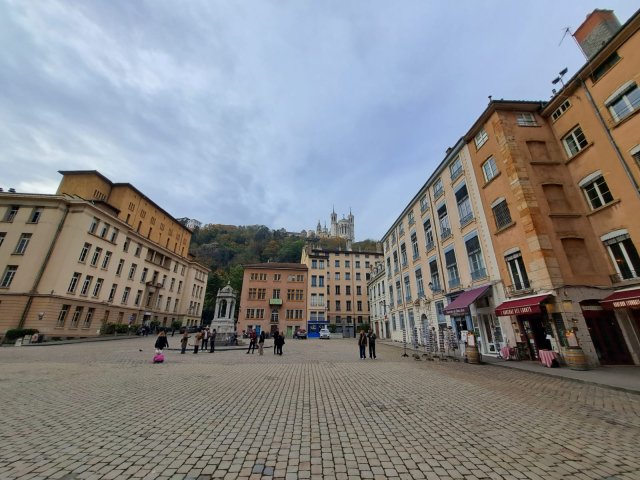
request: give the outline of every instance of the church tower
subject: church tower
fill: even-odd
[[[331,229],[330,233],[331,237],[337,237],[338,235],[338,228],[337,215],[335,212],[335,208],[332,209],[331,220]]]

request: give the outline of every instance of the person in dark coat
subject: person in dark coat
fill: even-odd
[[[277,348],[278,344],[279,332],[277,329],[274,333],[273,337],[274,339],[274,355],[277,354]]]
[[[377,335],[372,331],[368,334],[369,352],[369,356],[370,360],[371,358],[376,359],[376,343]]]
[[[358,344],[360,353],[360,359],[366,359],[366,354],[367,338],[365,333],[364,330],[361,330],[360,333],[358,340]]]
[[[264,344],[266,336],[264,330],[262,330],[259,337],[258,341],[259,351],[259,355],[263,355],[264,348]]]
[[[250,341],[248,349],[246,353],[248,354],[251,353],[253,354],[255,352],[257,341],[257,337],[256,333],[254,329],[249,329],[248,336]]]
[[[162,351],[165,348],[169,348],[168,341],[165,331],[160,331],[160,332],[157,337],[155,344],[155,348]]]
[[[182,337],[181,338],[181,354],[185,354],[188,343],[188,340],[190,337],[188,333],[187,329],[185,329]]]
[[[283,353],[282,348],[285,343],[285,339],[283,335],[279,334],[276,337],[277,354],[280,355],[284,354]]]
[[[216,329],[212,329],[214,330],[211,332],[210,343],[210,353],[214,353],[215,346],[215,342],[217,333]]]

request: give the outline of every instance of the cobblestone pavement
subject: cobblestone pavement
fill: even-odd
[[[402,358],[397,348],[379,345],[377,360],[359,360],[355,340],[287,340],[283,357],[274,356],[270,347],[262,357],[237,351],[180,355],[178,351],[168,351],[166,364],[152,365],[153,337],[117,341],[41,347],[0,347],[0,479],[55,478],[74,479],[169,478],[255,478],[318,479],[394,478],[419,479],[453,478],[536,479],[540,478],[613,479],[640,479],[640,395],[513,370],[456,363],[438,363]],[[169,338],[171,346],[178,346],[178,337]]]

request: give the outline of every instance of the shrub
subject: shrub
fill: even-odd
[[[128,333],[129,331],[129,325],[127,324],[117,324],[116,326],[115,324],[115,329],[116,333]]]
[[[182,321],[178,320],[174,320],[171,324],[171,328],[175,330],[180,330],[180,329],[182,326]]]
[[[337,329],[337,325],[335,324],[330,324],[329,323],[328,328],[331,333],[336,333]]]
[[[27,335],[32,335],[40,331],[36,329],[27,329],[21,328],[23,329],[11,329],[6,332],[5,337],[5,341],[13,343],[17,339],[23,337]]]
[[[103,334],[114,334],[116,331],[116,324],[112,323],[107,323],[102,331]]]

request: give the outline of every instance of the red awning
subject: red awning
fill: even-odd
[[[540,313],[541,309],[540,303],[551,295],[548,293],[544,294],[510,300],[504,302],[496,308],[495,312],[497,316],[526,315]]]
[[[469,305],[486,292],[492,285],[485,285],[464,292],[460,295],[444,309],[444,313],[448,315],[464,315],[469,312]]]
[[[640,308],[640,289],[629,289],[631,290],[618,291],[600,301],[601,305],[606,308]]]

